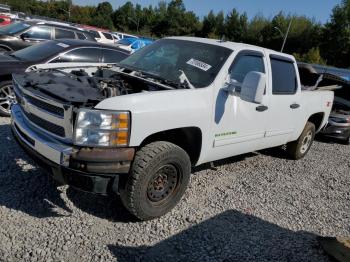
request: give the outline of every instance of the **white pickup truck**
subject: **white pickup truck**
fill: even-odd
[[[328,91],[302,91],[298,70],[294,57],[263,48],[237,43],[187,37],[173,37],[160,40],[132,55],[114,67],[98,68],[88,71],[76,70],[69,73],[56,70],[41,70],[13,76],[14,88],[18,103],[12,106],[12,131],[17,140],[30,155],[51,172],[56,180],[82,190],[102,194],[118,193],[128,210],[142,221],[161,216],[173,208],[182,197],[190,180],[191,167],[240,154],[283,145],[294,160],[304,157],[311,147],[315,134],[325,125],[332,107],[333,93]]]

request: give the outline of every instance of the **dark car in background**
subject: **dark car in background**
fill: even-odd
[[[52,22],[47,22],[35,20],[28,20],[30,21],[16,22],[12,23],[6,26],[0,27],[0,52],[9,51],[14,51],[22,49],[31,45],[50,40],[57,39],[76,39],[85,40],[96,41],[92,35],[89,32],[79,28],[71,26],[68,24]]]
[[[319,86],[327,87],[334,91],[334,100],[331,112],[328,121],[326,125],[319,134],[322,136],[331,138],[345,143],[350,145],[350,70],[337,68],[321,65],[298,63],[298,66],[302,83],[308,88],[315,89]]]
[[[64,39],[60,40],[52,40],[17,51],[0,54],[0,116],[10,116],[10,106],[15,100],[12,88],[12,73],[22,73],[31,66],[39,64],[47,64],[47,68],[54,68],[72,66],[99,66],[101,65],[117,63],[127,57],[130,53],[120,48],[109,45],[93,42],[78,40]]]

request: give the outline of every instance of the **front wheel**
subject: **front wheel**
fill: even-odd
[[[0,116],[10,117],[10,112],[11,104],[15,102],[15,96],[13,91],[12,82],[10,81],[2,81],[4,82],[0,82]]]
[[[126,208],[135,216],[141,220],[149,220],[163,215],[170,211],[181,199],[186,189],[190,179],[191,166],[190,159],[186,152],[181,148],[169,142],[154,142],[143,147],[137,152],[129,175],[124,182],[120,191],[121,200]]]
[[[287,151],[291,158],[295,160],[298,160],[304,157],[308,152],[309,151],[314,140],[315,134],[315,125],[308,121],[302,133],[298,139],[298,140],[291,142],[287,144]]]

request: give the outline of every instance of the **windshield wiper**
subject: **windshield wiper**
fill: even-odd
[[[116,65],[123,68],[136,72],[140,75],[138,76],[154,79],[152,80],[157,80],[164,84],[174,87],[178,89],[186,89],[190,88],[187,83],[177,82],[170,80],[155,74],[141,70],[138,68],[132,66],[120,64],[121,63],[117,63]]]
[[[193,89],[195,88],[191,83],[183,70],[179,70],[179,71],[181,74],[179,77],[180,83],[183,84],[187,84],[187,85],[189,89]]]
[[[152,79],[160,81],[165,84],[171,86],[172,86],[178,89],[186,89],[190,87],[185,83],[181,82],[176,82],[165,78],[158,75],[147,72],[141,71],[139,71],[143,76],[152,78]]]

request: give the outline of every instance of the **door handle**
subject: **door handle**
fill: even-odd
[[[256,107],[256,111],[260,112],[264,112],[264,111],[268,110],[268,107],[263,105]]]
[[[291,105],[290,106],[291,109],[296,109],[300,107],[300,105],[295,103]]]

